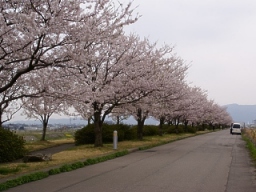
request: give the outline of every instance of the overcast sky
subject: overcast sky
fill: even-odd
[[[256,9],[256,0],[157,0],[153,1],[145,0],[133,0],[133,7],[137,7],[135,12],[142,16],[137,22],[125,30],[136,33],[142,37],[147,37],[153,42],[157,41],[159,45],[167,44],[175,46],[175,52],[190,65],[187,77],[188,82],[200,87],[208,92],[209,99],[213,99],[218,104],[223,105],[235,103],[243,105],[252,105],[256,104]],[[124,0],[121,2],[129,2],[129,0]]]

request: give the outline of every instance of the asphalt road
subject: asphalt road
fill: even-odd
[[[224,130],[216,132],[185,139],[144,151],[138,151],[125,156],[98,164],[85,167],[74,171],[52,176],[42,180],[30,183],[13,188],[7,191],[18,192],[24,191],[43,192],[55,192],[59,191],[64,192],[97,192],[101,191],[108,192],[201,192],[256,192],[256,170],[253,166],[248,153],[245,147],[245,142],[242,140],[240,135],[230,135],[228,130]]]

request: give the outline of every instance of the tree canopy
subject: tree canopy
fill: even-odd
[[[104,1],[98,0],[69,0],[55,1],[42,0],[38,1],[0,1],[0,16],[0,123],[4,122],[2,116],[8,114],[8,121],[15,110],[11,105],[21,99],[26,114],[31,117],[36,115],[40,117],[43,123],[47,123],[52,113],[61,112],[68,113],[68,108],[72,106],[83,118],[90,118],[94,119],[95,146],[102,146],[102,125],[107,115],[132,115],[137,119],[139,127],[138,135],[141,134],[145,119],[151,116],[161,121],[159,123],[172,122],[194,123],[225,124],[231,123],[231,119],[226,110],[207,98],[206,92],[197,87],[191,87],[186,81],[188,65],[174,52],[174,48],[168,45],[160,46],[146,38],[141,38],[134,34],[127,35],[124,30],[125,26],[135,22],[139,18],[133,15],[131,3],[123,4],[108,0]]]

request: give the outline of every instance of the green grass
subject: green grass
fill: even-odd
[[[23,163],[24,164],[20,164],[14,167],[0,167],[0,174],[5,175],[14,174],[20,172],[21,169],[23,168],[27,168],[28,166],[27,164]]]
[[[38,173],[34,173],[27,175],[22,176],[12,180],[10,180],[6,182],[0,184],[0,191],[3,191],[13,187],[17,187],[16,186],[24,184],[30,182],[38,180],[45,178],[49,176],[49,173],[47,172],[36,172]]]
[[[254,162],[256,163],[256,147],[249,137],[248,137],[245,135],[243,135],[243,138],[246,142],[246,147],[247,147]]]
[[[0,174],[5,175],[6,175],[19,172],[20,170],[18,167],[18,166],[14,168],[2,167],[0,167]]]
[[[246,146],[248,149],[250,153],[252,159],[255,163],[256,166],[256,131],[255,129],[251,129],[245,128],[247,129],[243,129],[242,133],[242,137],[246,142]]]

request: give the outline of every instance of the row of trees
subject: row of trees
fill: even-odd
[[[0,2],[1,11],[0,20],[0,124],[11,119],[13,114],[22,107],[27,117],[36,117],[42,121],[44,129],[42,140],[44,139],[48,121],[52,113],[62,113],[69,114],[70,108],[74,109],[76,113],[86,119],[92,119],[94,123],[95,137],[95,147],[102,146],[102,124],[108,115],[117,118],[133,115],[138,122],[138,138],[142,139],[143,124],[150,115],[160,121],[160,130],[163,123],[186,124],[229,124],[232,120],[226,110],[207,98],[206,92],[197,87],[190,86],[185,79],[188,67],[181,58],[174,53],[173,48],[167,45],[160,47],[155,43],[151,43],[147,38],[142,39],[134,34],[126,35],[123,28],[135,22],[139,17],[133,17],[133,11],[130,3],[126,5],[107,0],[69,0],[55,1],[41,0],[39,1],[23,1],[19,2],[5,1]]]

